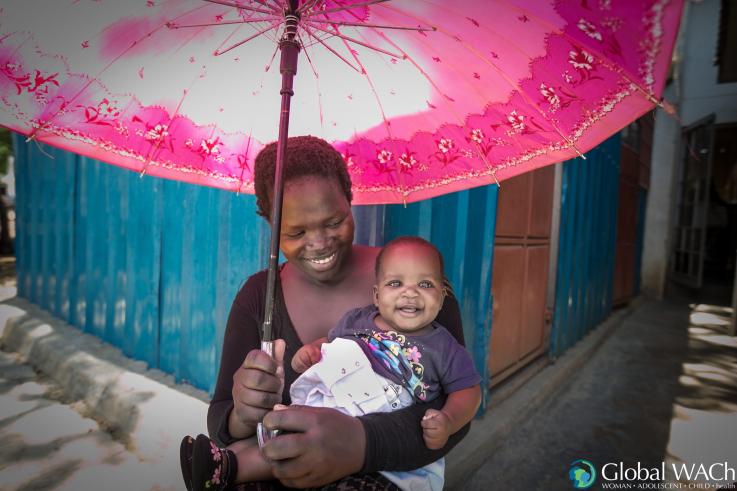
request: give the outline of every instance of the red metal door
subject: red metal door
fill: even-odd
[[[647,189],[649,185],[650,165],[653,125],[653,114],[649,113],[622,130],[619,189],[619,201],[617,221],[617,233],[615,249],[615,265],[613,287],[613,305],[618,306],[628,303],[634,295],[636,279],[635,275],[637,260],[637,224],[640,189]]]
[[[492,384],[498,383],[547,350],[546,302],[554,181],[555,167],[549,166],[533,172],[524,174],[504,182],[499,191],[492,283],[493,307],[493,319],[488,362]]]

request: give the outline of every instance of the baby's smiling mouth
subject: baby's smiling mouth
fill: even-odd
[[[402,313],[409,314],[414,314],[418,313],[422,311],[422,308],[412,305],[405,305],[397,308],[397,310],[401,311]]]

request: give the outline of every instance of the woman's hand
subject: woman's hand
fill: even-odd
[[[290,432],[267,441],[262,449],[263,455],[271,461],[274,476],[287,486],[300,488],[321,486],[360,471],[364,464],[365,434],[362,423],[356,418],[345,415],[334,409],[291,406],[287,409],[268,413],[264,418],[263,423],[268,430],[279,429]]]
[[[283,360],[285,345],[284,340],[275,340],[274,345],[274,359],[263,351],[257,349],[249,352],[241,366],[234,372],[232,395],[234,406],[229,418],[229,432],[232,437],[240,439],[252,436],[255,432],[256,426],[275,405],[281,403],[284,380]]]

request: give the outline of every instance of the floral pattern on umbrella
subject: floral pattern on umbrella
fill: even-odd
[[[316,134],[332,142],[345,157],[353,179],[355,203],[409,202],[496,181],[585,152],[653,107],[662,92],[682,6],[681,0],[610,1],[606,0],[513,0],[446,3],[432,0],[372,1],[309,0],[304,2],[298,39],[303,43],[290,134]],[[280,0],[244,1],[240,8],[199,0],[116,2],[109,0],[62,2],[39,0],[2,6],[0,13],[0,124],[45,142],[139,172],[247,193],[253,192],[252,158],[277,135],[278,67],[272,67],[282,21]]]

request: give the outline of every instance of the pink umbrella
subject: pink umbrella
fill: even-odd
[[[38,140],[143,173],[242,192],[253,192],[252,159],[279,127],[280,142],[286,142],[291,91],[298,93],[291,132],[318,135],[332,142],[344,155],[352,175],[355,203],[405,203],[506,179],[520,173],[582,154],[656,105],[664,85],[682,8],[682,0],[469,0],[457,3],[438,0],[67,0],[6,1],[0,11],[0,124]],[[273,234],[270,270],[276,267],[279,234]],[[272,63],[282,45],[282,84]],[[282,112],[277,111],[275,91],[282,85]],[[274,207],[273,227],[279,228],[279,206]],[[292,81],[299,53],[302,73]],[[280,203],[278,185],[274,203]]]
[[[433,0],[301,0],[295,40],[301,47],[291,134],[316,134],[334,143],[350,163],[356,204],[410,202],[501,180],[585,152],[654,106],[663,89],[682,6],[682,0],[471,0],[460,2]],[[39,0],[4,3],[0,12],[0,124],[51,144],[139,172],[247,193],[253,191],[251,162],[264,143],[275,140],[279,114],[275,93],[280,84],[274,60],[284,28],[288,0],[215,1],[189,0]]]

